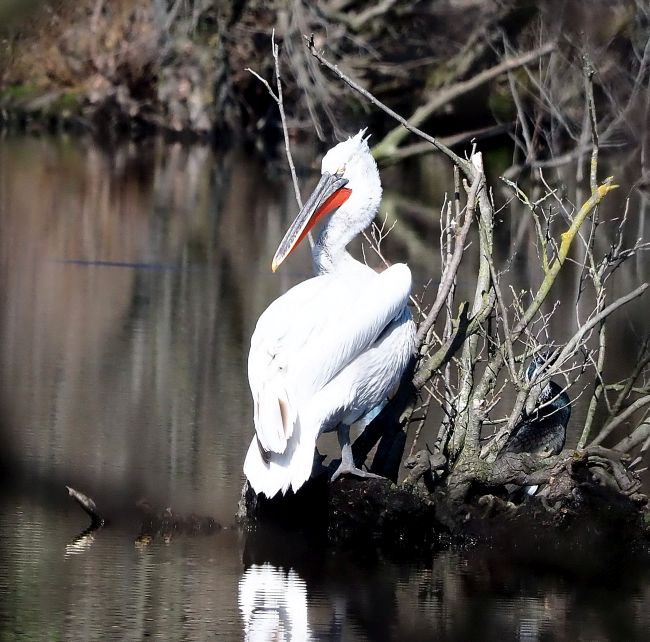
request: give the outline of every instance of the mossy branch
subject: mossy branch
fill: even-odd
[[[550,292],[571,249],[573,243],[583,223],[607,194],[618,186],[613,183],[613,177],[609,177],[593,191],[589,199],[581,206],[568,229],[561,236],[561,243],[556,258],[545,272],[544,278],[530,304],[512,331],[509,339],[514,344],[538,313]],[[471,456],[480,436],[481,422],[480,412],[483,406],[483,401],[495,386],[497,376],[504,364],[506,356],[505,342],[499,347],[486,367],[479,383],[474,390],[470,402],[466,405],[468,414],[467,423],[467,442],[472,448],[472,453],[461,453],[463,457]],[[498,449],[498,440],[494,439],[486,451],[491,455]]]
[[[613,177],[609,177],[593,191],[590,197],[581,207],[567,230],[561,234],[561,242],[557,256],[546,272],[544,278],[533,300],[512,332],[512,342],[516,341],[524,330],[536,315],[549,293],[569,253],[574,240],[580,229],[587,218],[609,192],[615,189],[619,186],[613,183]]]

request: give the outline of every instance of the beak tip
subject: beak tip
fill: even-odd
[[[272,272],[275,273],[277,269],[278,265],[275,259],[272,261],[271,268]]]

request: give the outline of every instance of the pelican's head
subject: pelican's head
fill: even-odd
[[[355,135],[331,148],[322,159],[320,181],[290,227],[278,248],[272,262],[273,272],[303,239],[318,221],[333,213],[349,233],[350,239],[367,227],[373,219],[379,206],[381,195],[381,185],[377,166],[364,135],[366,130],[362,129]]]

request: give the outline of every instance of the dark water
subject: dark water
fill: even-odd
[[[233,527],[209,536],[156,540],[148,546],[135,543],[138,528],[126,518],[97,533],[92,541],[71,544],[88,520],[66,496],[65,483],[86,491],[113,514],[144,500],[213,516],[223,524],[231,525],[242,482],[241,464],[251,436],[252,408],[246,381],[247,344],[258,315],[272,299],[309,273],[306,250],[275,276],[269,271],[270,259],[296,207],[281,165],[267,170],[240,151],[217,156],[207,148],[168,146],[153,142],[107,151],[79,140],[9,139],[0,142],[0,420],[4,474],[0,530],[0,639],[96,640],[115,639],[201,640],[213,637],[259,640],[548,639],[644,639],[650,630],[650,575],[612,541],[612,550],[595,552],[576,543],[545,552],[514,538],[498,546],[438,551],[417,562],[331,552],[287,532],[245,533]],[[432,159],[415,168],[386,171],[384,210],[401,220],[384,248],[390,259],[409,261],[420,287],[438,270],[437,228],[423,203],[440,204],[450,176],[443,163]],[[527,230],[516,219],[500,226],[498,240],[503,259],[519,248],[517,278],[524,285],[536,272]],[[611,338],[622,367],[637,345],[622,331]],[[619,277],[625,287],[649,270],[640,262]],[[568,332],[574,307],[554,322],[554,332]],[[572,294],[575,283],[570,279],[558,285],[558,298]],[[620,323],[634,323],[645,311],[637,305]]]

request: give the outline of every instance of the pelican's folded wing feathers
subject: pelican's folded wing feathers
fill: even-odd
[[[378,275],[368,269],[343,280],[326,274],[300,283],[270,305],[260,318],[252,338],[248,366],[249,381],[255,405],[255,428],[260,445],[265,451],[283,452],[297,422],[302,402],[324,386],[344,368],[373,344],[392,320],[401,314],[408,301],[411,287],[410,269],[405,264],[395,264]]]
[[[393,319],[400,315],[408,302],[411,286],[411,276],[409,268],[403,264],[395,264],[381,273],[350,280],[346,288],[342,287],[339,278],[336,290],[329,296],[324,296],[321,304],[325,308],[319,316],[319,322],[314,324],[311,336],[300,344],[292,347],[296,356],[289,365],[289,373],[294,386],[303,386],[307,383],[312,391],[320,389],[345,367],[374,343]]]

